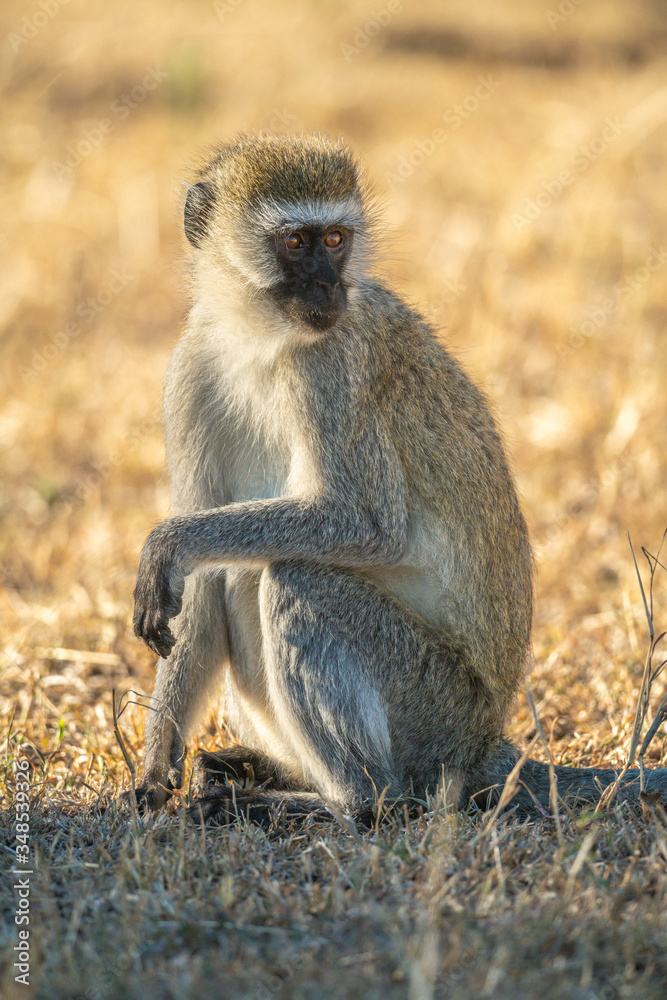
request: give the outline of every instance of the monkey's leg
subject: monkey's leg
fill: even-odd
[[[237,806],[231,804],[229,786],[193,804],[191,815],[196,821],[199,808],[206,821],[228,823],[236,806],[254,821],[263,822],[277,809],[293,816],[322,809],[326,799],[351,812],[367,807],[388,787],[391,798],[400,795],[401,786],[395,770],[385,708],[373,664],[366,662],[365,653],[334,617],[337,604],[348,605],[347,595],[337,587],[349,575],[296,563],[271,564],[263,571],[259,586],[259,602],[263,668],[269,702],[289,766],[301,787],[310,791],[311,795],[269,792],[235,793]],[[356,603],[354,614],[365,615]],[[360,581],[362,592],[371,588]]]
[[[370,661],[369,652],[358,640],[357,629],[347,630],[341,618],[341,609],[351,610],[344,586],[355,579],[352,574],[295,563],[277,563],[264,570],[260,584],[260,610],[264,663],[270,700],[285,739],[302,769],[307,784],[350,812],[375,800],[386,787],[391,798],[399,795],[402,790],[392,751],[387,710],[376,664]],[[363,620],[365,609],[357,604],[353,613]],[[367,598],[371,587],[360,583]]]
[[[224,596],[225,584],[223,573],[210,574],[195,574],[186,581],[181,613],[174,624],[180,639],[173,653],[160,661],[147,725],[144,767],[142,779],[137,789],[137,798],[140,806],[157,808],[168,798],[168,789],[181,786],[186,742],[197,722],[198,718],[220,681],[220,676],[227,663],[229,648]]]
[[[322,807],[322,797],[355,814],[358,819],[367,819],[377,798],[387,789],[385,802],[429,788],[434,792],[444,773],[450,803],[458,806],[467,773],[499,737],[484,713],[489,707],[455,654],[441,644],[399,604],[357,573],[300,563],[274,563],[262,572],[259,592],[264,671],[273,716],[287,753],[285,763],[302,789],[320,792],[320,797],[278,792],[237,792],[237,805],[254,821],[262,822],[262,809],[281,808],[296,816]],[[216,806],[214,795],[195,803],[191,815],[201,806],[205,821],[230,822],[230,789],[225,790]]]

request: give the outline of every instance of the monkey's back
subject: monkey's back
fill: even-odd
[[[439,607],[425,614],[435,625],[440,625],[464,648],[471,666],[501,698],[510,698],[520,682],[530,639],[532,608],[532,562],[527,530],[501,439],[486,399],[420,317],[383,286],[368,283],[359,299],[358,310],[368,312],[369,323],[359,326],[373,331],[370,349],[375,403],[388,425],[405,474],[410,530],[409,550],[402,574],[410,564],[438,577]],[[385,322],[376,322],[379,313]]]

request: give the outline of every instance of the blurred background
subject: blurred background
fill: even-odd
[[[131,596],[139,552],[150,526],[170,512],[159,408],[163,373],[188,307],[181,205],[192,169],[211,142],[249,128],[289,134],[314,129],[345,138],[366,162],[384,206],[385,234],[381,274],[435,324],[445,342],[492,400],[510,450],[537,556],[534,693],[557,760],[618,763],[626,746],[646,645],[646,622],[626,532],[630,533],[643,571],[642,544],[655,553],[667,522],[667,196],[667,8],[657,0],[365,0],[175,0],[171,2],[3,0],[0,39],[0,411],[1,719],[60,761],[63,781],[84,772],[95,785],[122,766],[110,726],[111,687],[151,690],[153,658],[131,635]],[[531,733],[531,718],[522,698],[513,726],[518,736]],[[144,712],[128,717],[130,746],[140,746]],[[667,622],[667,604],[657,576],[656,625]],[[659,758],[665,741],[656,740],[650,753]]]

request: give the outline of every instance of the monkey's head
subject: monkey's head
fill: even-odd
[[[316,135],[299,138],[245,135],[219,148],[200,173],[200,180],[188,189],[184,212],[185,234],[199,252],[197,266],[204,269],[206,285],[218,278],[228,296],[230,285],[243,290],[247,302],[259,301],[315,333],[332,327],[345,311],[351,289],[366,274],[371,238],[369,216],[365,203],[364,182],[357,162],[345,146]]]

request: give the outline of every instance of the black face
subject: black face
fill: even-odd
[[[342,277],[345,264],[352,246],[353,231],[345,227],[336,225],[327,227],[310,225],[292,229],[284,229],[274,234],[275,249],[283,278],[271,291],[281,309],[289,316],[306,323],[315,330],[324,331],[332,326],[345,309],[347,300],[346,290]]]

